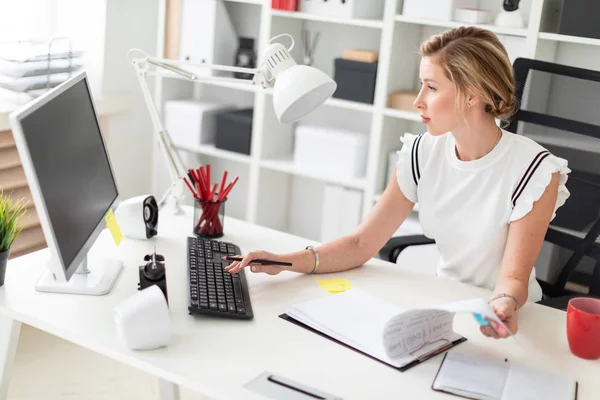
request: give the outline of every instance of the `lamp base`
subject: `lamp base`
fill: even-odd
[[[181,200],[175,196],[167,195],[164,200],[159,206],[161,207],[161,212],[170,215],[179,215],[183,214],[183,210],[181,206]]]
[[[183,198],[183,185],[178,180],[169,187],[159,202],[158,205],[161,210],[161,212],[170,215],[179,215],[183,213],[183,210],[181,206],[182,196]]]

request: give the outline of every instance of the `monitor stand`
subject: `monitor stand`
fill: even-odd
[[[44,292],[91,295],[104,295],[109,293],[114,286],[123,268],[123,261],[112,259],[97,259],[94,257],[90,259],[89,269],[87,255],[68,282],[61,282],[54,279],[53,274],[49,268],[45,272],[35,286],[36,290]]]

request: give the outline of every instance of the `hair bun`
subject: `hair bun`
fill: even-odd
[[[515,111],[516,105],[516,101],[514,97],[513,97],[507,101],[502,100],[498,102],[497,106],[490,106],[488,112],[496,118],[503,119],[507,119],[513,115]]]

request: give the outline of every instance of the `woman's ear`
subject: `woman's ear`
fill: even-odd
[[[480,103],[480,99],[478,97],[471,93],[467,93],[465,97],[465,105],[468,109],[469,108],[476,106]]]

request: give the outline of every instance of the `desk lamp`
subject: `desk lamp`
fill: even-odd
[[[150,57],[137,48],[129,51],[130,60],[136,72],[153,125],[154,130],[166,159],[173,184],[167,191],[158,204],[161,205],[168,201],[172,212],[177,213],[181,211],[179,203],[184,190],[183,181],[187,171],[174,147],[168,132],[164,129],[146,79],[146,75],[160,75],[170,77],[180,77],[197,82],[220,82],[225,86],[239,87],[239,85],[261,85],[263,89],[273,88],[273,106],[279,123],[290,123],[298,120],[312,111],[328,99],[336,89],[337,85],[329,76],[316,68],[304,65],[297,65],[290,53],[294,46],[294,38],[287,33],[272,38],[263,56],[264,61],[257,69],[210,64],[193,64],[173,60]],[[194,68],[208,68],[220,71],[248,73],[254,76],[251,80],[212,76],[194,73]],[[276,39],[285,36],[290,37],[292,44],[288,49],[279,43],[271,43]],[[132,57],[132,52],[142,52],[142,57]]]

